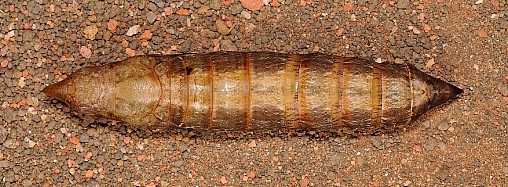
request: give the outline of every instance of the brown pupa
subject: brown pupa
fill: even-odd
[[[103,66],[82,68],[62,81],[44,88],[43,93],[69,104],[73,110],[86,114],[99,115],[125,122],[132,127],[153,130],[173,128],[188,128],[204,130],[235,131],[298,129],[324,131],[337,131],[358,134],[368,134],[407,128],[411,122],[430,109],[451,100],[464,91],[441,80],[430,76],[409,65],[385,63],[377,63],[357,58],[347,58],[322,54],[285,54],[269,52],[215,52],[206,54],[152,55],[135,57]]]

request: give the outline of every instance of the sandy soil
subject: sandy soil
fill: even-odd
[[[0,184],[7,186],[456,186],[508,186],[508,114],[508,5],[506,0],[449,1],[441,0],[375,0],[371,1],[361,0],[334,3],[308,0],[267,0],[266,5],[234,0],[196,0],[188,2],[139,1],[64,1],[48,2],[35,0],[26,2],[5,2],[0,4],[0,158]],[[317,52],[345,56],[357,56],[372,59],[410,63],[430,74],[448,81],[465,89],[465,93],[457,100],[427,114],[417,122],[418,127],[406,132],[358,138],[343,137],[324,132],[264,133],[214,133],[186,131],[152,135],[130,130],[103,119],[95,120],[76,114],[62,103],[47,97],[40,92],[46,85],[57,82],[81,67],[104,64],[140,54],[204,53],[217,50],[222,51],[273,51],[289,53],[304,53]]]

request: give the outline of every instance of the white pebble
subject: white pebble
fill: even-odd
[[[241,14],[244,18],[249,19],[251,19],[251,14],[250,13],[246,11],[242,11]]]
[[[131,27],[130,27],[127,32],[126,35],[128,36],[132,36],[138,33],[140,29],[140,25],[135,25]]]

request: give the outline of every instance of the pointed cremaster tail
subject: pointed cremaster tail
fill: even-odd
[[[413,77],[412,86],[413,92],[412,115],[412,119],[416,119],[426,111],[445,103],[446,103],[454,99],[459,95],[463,93],[463,90],[455,86],[444,81],[426,74],[419,70],[411,66],[411,77]]]

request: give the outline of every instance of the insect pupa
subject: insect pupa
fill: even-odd
[[[154,130],[168,128],[189,128],[202,130],[243,131],[289,129],[299,129],[323,131],[337,131],[367,134],[383,131],[391,131],[404,128],[428,110],[451,100],[464,91],[446,82],[428,75],[410,65],[404,64],[378,63],[357,58],[348,58],[322,54],[285,54],[269,52],[216,52],[205,54],[150,55],[134,57],[102,66],[82,68],[60,82],[47,86],[42,92],[64,102],[77,112],[93,115],[99,115],[124,122],[132,127]]]

